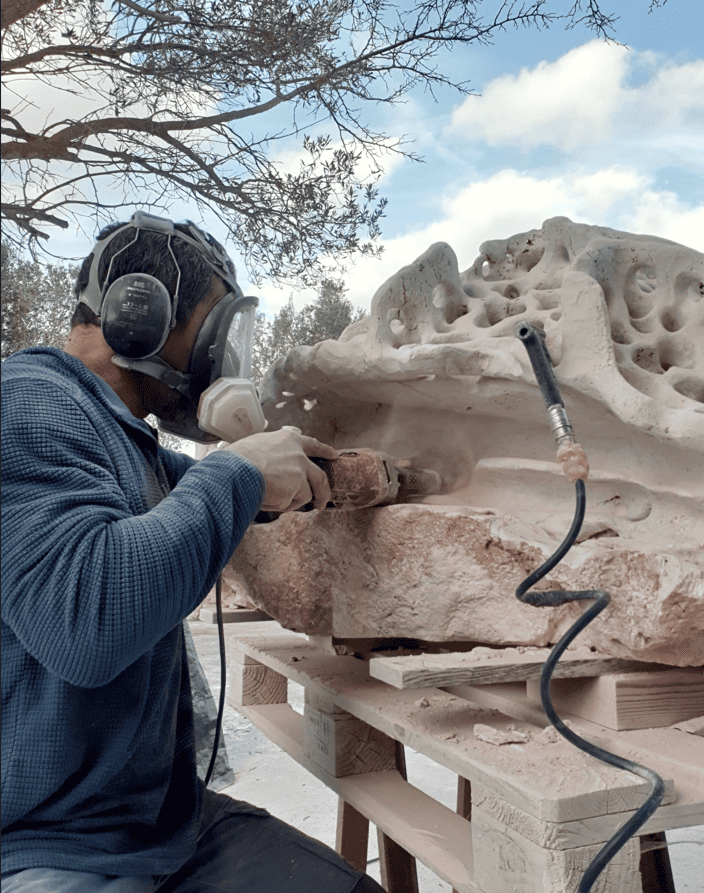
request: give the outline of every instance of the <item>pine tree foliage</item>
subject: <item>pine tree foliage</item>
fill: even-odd
[[[73,286],[78,270],[76,266],[60,264],[43,265],[23,257],[12,245],[3,243],[1,249],[2,270],[1,275],[2,288],[1,307],[2,340],[1,353],[2,359],[23,348],[34,346],[62,347],[68,335],[70,318],[75,304]]]
[[[311,304],[305,306],[297,313],[291,296],[288,302],[275,316],[273,322],[269,322],[264,314],[258,314],[254,336],[252,372],[254,380],[258,383],[271,364],[278,358],[286,355],[295,347],[301,345],[313,345],[326,339],[337,339],[348,326],[364,317],[364,311],[355,308],[345,296],[345,286],[340,280],[326,279],[321,285],[319,293]]]

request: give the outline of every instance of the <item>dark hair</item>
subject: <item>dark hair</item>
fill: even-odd
[[[112,258],[121,249],[133,242],[131,246],[117,256],[110,272],[111,282],[124,275],[137,272],[146,273],[160,280],[173,296],[177,284],[178,273],[168,246],[167,234],[141,229],[135,242],[135,229],[129,226],[116,236],[106,248],[100,260],[98,279],[102,287]],[[186,325],[196,307],[210,292],[215,274],[198,249],[176,236],[171,239],[171,248],[180,269],[179,299],[176,318],[177,329]],[[99,325],[99,319],[87,304],[79,301],[71,318],[71,328],[82,324]],[[82,263],[74,288],[76,298],[88,284],[93,252]],[[107,225],[99,234],[98,240],[102,240],[121,227],[125,227],[125,223],[119,222]],[[175,224],[175,229],[187,233],[190,220],[187,225]],[[211,237],[211,241],[220,248],[219,244]]]

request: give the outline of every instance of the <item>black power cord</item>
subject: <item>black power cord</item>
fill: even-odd
[[[658,774],[646,767],[607,751],[584,739],[567,727],[557,714],[550,699],[550,681],[556,665],[566,648],[578,635],[610,602],[610,595],[602,590],[588,590],[570,591],[563,590],[529,591],[534,584],[548,574],[564,557],[575,542],[581,529],[586,509],[586,489],[584,481],[578,478],[575,482],[576,492],[576,508],[572,525],[564,540],[552,556],[526,578],[516,589],[516,597],[524,603],[537,607],[548,606],[553,607],[579,600],[594,600],[594,604],[587,609],[568,630],[553,648],[542,668],[540,690],[542,705],[549,720],[561,735],[584,752],[608,764],[640,776],[652,784],[652,790],[646,801],[603,847],[588,866],[578,888],[578,893],[589,893],[596,879],[613,857],[659,807],[664,795],[664,781]],[[571,426],[566,416],[542,332],[524,323],[519,326],[517,335],[524,343],[548,409],[557,442],[573,442]]]
[[[226,675],[226,664],[221,589],[223,576],[219,575],[216,582],[216,609],[220,659],[220,684],[219,703],[212,754],[204,781],[206,788],[212,776],[216,760],[221,733],[225,699]]]
[[[535,606],[556,606],[578,600],[594,599],[595,603],[582,614],[553,648],[543,666],[541,674],[540,692],[542,704],[547,717],[560,734],[585,753],[613,766],[638,775],[652,784],[651,794],[645,802],[603,847],[588,866],[578,888],[579,893],[589,893],[597,877],[614,856],[660,806],[664,795],[664,782],[658,774],[648,768],[605,750],[582,738],[565,725],[556,712],[550,699],[550,681],[556,665],[566,648],[577,636],[610,602],[610,595],[602,590],[567,591],[563,590],[526,591],[550,571],[564,556],[574,543],[581,528],[586,506],[586,489],[583,480],[576,480],[577,504],[573,524],[567,536],[556,552],[539,568],[523,581],[516,590],[516,596],[524,603]]]

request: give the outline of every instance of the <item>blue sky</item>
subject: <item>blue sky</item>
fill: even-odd
[[[603,0],[602,7],[621,16],[615,28],[621,45],[599,41],[583,28],[517,29],[498,34],[493,45],[457,48],[442,60],[442,69],[458,80],[468,80],[478,95],[465,97],[447,88],[432,96],[419,90],[395,108],[384,105],[367,109],[366,120],[392,137],[406,136],[424,164],[390,156],[378,190],[390,200],[382,226],[383,257],[350,264],[344,278],[349,297],[357,307],[368,309],[374,292],[396,270],[412,261],[434,242],[447,241],[457,253],[460,271],[472,265],[484,240],[502,239],[539,226],[550,216],[566,216],[576,221],[670,238],[704,252],[704,4],[699,0],[671,0],[648,15],[649,0]],[[260,308],[271,317],[285,304],[292,292],[269,283],[249,284],[243,260],[229,244],[246,292],[260,295]],[[57,233],[48,246],[56,255],[80,256],[90,249],[82,235]],[[187,203],[172,209],[173,218],[198,217]],[[294,292],[294,305],[299,308],[313,298],[314,292]],[[203,222],[219,239],[224,236],[216,220]],[[297,149],[281,156],[282,164],[296,164]]]
[[[493,46],[472,46],[454,52],[450,61],[459,79],[468,78],[479,96],[464,97],[443,89],[436,104],[428,94],[412,94],[405,104],[383,114],[387,133],[409,136],[425,163],[392,162],[378,186],[390,202],[382,225],[384,253],[381,260],[362,259],[344,275],[349,297],[355,305],[368,310],[373,293],[383,281],[438,240],[448,242],[457,253],[460,271],[472,265],[484,240],[503,238],[540,226],[547,217],[563,215],[577,221],[670,238],[704,252],[704,5],[697,0],[672,0],[648,16],[648,0],[614,1],[609,5],[622,17],[616,27],[621,46],[593,39],[582,29],[513,30],[499,36]],[[289,298],[290,290],[264,284],[257,289],[265,311],[271,315]],[[301,307],[312,294],[295,293],[294,304]]]

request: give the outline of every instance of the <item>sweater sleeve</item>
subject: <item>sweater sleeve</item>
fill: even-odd
[[[169,485],[172,489],[176,486],[182,477],[197,461],[197,460],[183,453],[178,452],[160,447],[159,453]]]
[[[138,498],[143,477],[142,456],[114,421],[110,436],[86,414],[81,404],[60,388],[43,381],[3,381],[2,468],[2,617],[35,660],[72,685],[94,688],[108,683],[154,645],[202,601],[258,511],[264,491],[264,478],[255,466],[233,453],[215,453],[185,470],[174,490],[149,512],[140,508]]]

